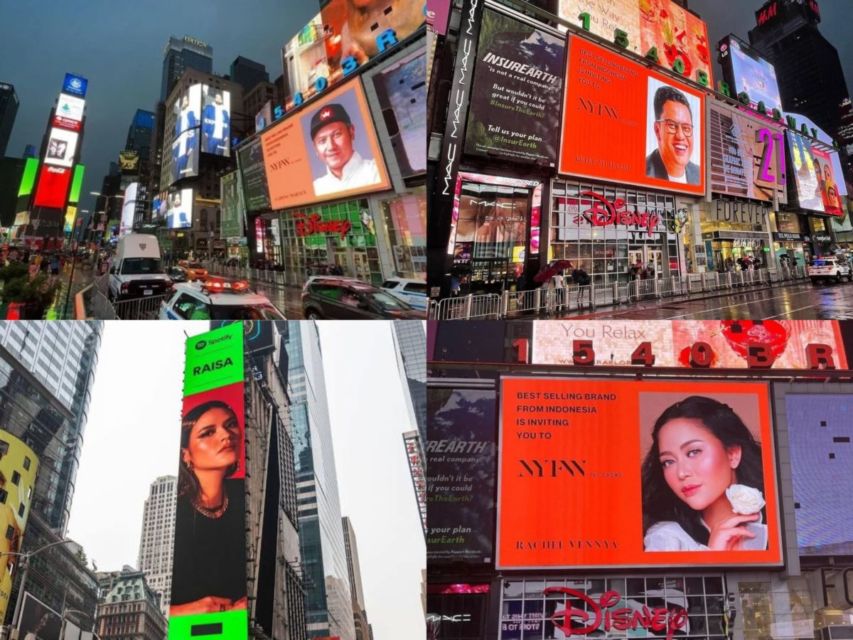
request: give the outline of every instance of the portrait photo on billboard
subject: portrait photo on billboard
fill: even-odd
[[[170,169],[171,183],[183,178],[198,176],[199,157],[198,136],[198,129],[190,129],[180,134],[172,143],[172,161]]]
[[[626,381],[504,378],[502,399],[498,521],[498,568],[550,568],[636,566],[780,566],[782,559],[773,439],[768,385],[759,383]],[[551,507],[554,503],[566,506],[556,514]],[[619,447],[602,446],[608,442],[620,442]]]
[[[152,201],[151,218],[153,222],[165,221],[169,207],[169,203],[168,192],[158,192],[153,196]]]
[[[206,85],[202,85],[201,90],[203,103],[202,108],[201,128],[202,134],[202,152],[220,156],[230,157],[231,109],[231,92]]]
[[[648,80],[646,148],[646,175],[651,178],[684,184],[699,185],[702,180],[702,148],[700,139],[702,114],[700,99],[651,76]]]
[[[73,164],[77,143],[79,136],[77,133],[51,127],[44,162],[52,165],[66,167],[71,167]]]
[[[824,207],[824,211],[828,214],[840,217],[846,213],[845,204],[841,194],[841,184],[845,178],[836,175],[832,156],[837,152],[828,152],[813,146],[812,151],[815,162],[815,171]]]
[[[170,609],[170,617],[247,609],[245,507],[244,383],[240,382],[184,397],[183,403],[175,528],[175,540]]]
[[[470,154],[549,166],[555,166],[558,140],[552,133],[558,128],[565,66],[565,36],[533,25],[488,8],[483,15],[466,132],[465,151]]]
[[[175,122],[173,133],[175,139],[183,132],[200,126],[200,120],[202,85],[198,84],[194,84],[187,88],[178,95],[172,107],[172,112]]]
[[[29,593],[25,592],[18,630],[18,637],[23,640],[52,640],[60,638],[62,623],[62,616]]]
[[[788,128],[786,132],[789,171],[793,173],[795,180],[789,186],[795,188],[797,205],[802,209],[825,213],[824,202],[824,196],[821,185],[823,181],[818,175],[818,163],[815,157],[814,148],[815,143],[810,138]]]
[[[193,197],[193,189],[176,189],[168,191],[168,196],[167,207],[165,219],[167,228],[172,229],[182,229],[191,227],[192,223]]]

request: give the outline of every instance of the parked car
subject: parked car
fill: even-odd
[[[853,281],[853,270],[847,257],[840,255],[836,256],[822,256],[814,258],[810,261],[806,271],[813,284],[827,280],[833,280],[836,282],[841,282],[843,278],[847,278],[848,282]]]
[[[426,311],[427,301],[427,285],[425,281],[405,278],[389,278],[383,283],[381,288],[391,294],[405,302],[416,309]]]
[[[415,309],[398,298],[381,289],[357,279],[338,276],[311,276],[305,284],[302,293],[302,303],[304,318],[312,319],[426,319],[426,313]]]

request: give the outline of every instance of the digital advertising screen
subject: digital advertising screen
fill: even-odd
[[[188,87],[178,95],[172,106],[172,116],[174,120],[173,139],[180,135],[183,132],[200,126],[200,120],[202,93],[202,85],[195,84]]]
[[[184,178],[198,176],[199,166],[199,129],[190,129],[180,134],[171,144],[171,153],[170,174],[171,178],[170,185]]]
[[[362,86],[358,78],[326,94],[309,108],[265,131],[261,136],[261,142],[271,205],[272,209],[281,209],[390,189],[391,185]]]
[[[711,102],[710,107],[708,138],[712,192],[727,195],[771,202],[775,193],[780,203],[787,203],[787,168],[783,129],[723,103]]]
[[[562,121],[562,147],[560,152],[559,173],[699,195],[705,192],[705,160],[704,93],[679,83],[609,50],[578,37],[569,39],[569,57]]]
[[[699,72],[704,72],[708,78],[707,86],[713,86],[713,73],[706,23],[699,18],[671,0],[559,0],[559,17],[578,25],[582,13],[589,13],[589,30],[594,34],[610,42],[614,41],[616,29],[623,31],[627,34],[628,43],[627,50],[645,57],[654,47],[660,65],[672,70],[676,64],[683,65],[681,73],[687,79],[698,82]]]
[[[788,153],[789,171],[795,176],[791,184],[799,208],[819,212],[825,212],[823,184],[824,180],[823,176],[818,176],[819,163],[815,154],[817,144],[810,138],[788,128],[786,134]]]
[[[286,76],[288,83],[290,106],[295,95],[300,93],[306,100],[316,93],[315,82],[320,78],[327,78],[331,75],[326,50],[322,18],[319,12],[310,22],[285,45],[283,52],[283,67],[286,71]]]
[[[186,346],[177,497],[169,625],[169,639],[176,640],[200,636],[217,627],[220,637],[242,639],[248,638],[245,507],[246,478],[243,328],[238,322],[187,339]],[[211,610],[205,603],[213,600],[219,604],[218,610]],[[209,444],[211,436],[218,443],[214,449]]]
[[[636,322],[613,320],[607,322],[579,320],[575,321],[534,321],[530,357],[533,364],[573,365],[576,340],[588,342],[595,365],[632,366],[635,361],[654,356],[654,367],[688,367],[699,358],[710,368],[724,368],[741,369],[750,367],[750,359],[766,368],[803,370],[812,368],[817,354],[824,356],[837,368],[846,369],[848,364],[843,342],[837,321],[807,320],[723,320],[719,321],[703,320],[645,321],[640,327]],[[644,351],[639,348],[645,344],[649,347]]]
[[[201,85],[201,91],[202,95],[201,134],[202,152],[214,155],[230,157],[231,92],[206,85]]]
[[[260,132],[269,126],[272,122],[272,101],[268,100],[261,109],[255,116],[255,132]]]
[[[183,189],[170,189],[167,196],[166,223],[167,228],[172,229],[179,229],[188,228],[192,226],[193,206],[193,190],[188,188]]]
[[[152,222],[158,222],[165,221],[168,211],[169,200],[168,195],[168,191],[163,191],[154,195],[152,199],[152,211],[151,218]]]
[[[243,194],[247,212],[266,211],[270,209],[270,201],[265,170],[263,149],[260,138],[255,138],[244,145],[237,151],[239,167],[242,178]]]
[[[783,559],[776,488],[777,484],[769,389],[765,383],[681,382],[508,377],[501,380],[497,553],[496,569],[556,569],[633,567],[782,566]]]
[[[38,640],[42,638],[59,638],[62,628],[62,616],[28,592],[25,591],[20,618],[18,622],[18,638],[34,638]]]
[[[371,77],[379,102],[377,113],[381,113],[383,122],[391,142],[401,175],[405,178],[424,173],[426,169],[427,148],[426,115],[427,87],[426,81],[425,50],[401,57],[397,56]]]
[[[58,98],[57,105],[55,112],[56,117],[65,120],[77,123],[82,121],[84,114],[85,100],[80,98],[60,93]],[[75,125],[68,125],[70,127]]]
[[[220,237],[225,239],[242,236],[243,230],[241,213],[244,209],[242,195],[239,183],[239,173],[235,171],[220,177],[221,210]]]
[[[757,109],[759,102],[763,102],[768,113],[772,113],[773,109],[777,109],[782,113],[782,103],[778,83],[774,66],[734,36],[728,36],[719,45],[720,54],[724,61],[728,57],[729,61],[723,65],[724,69],[730,64],[731,78],[726,79],[733,83],[731,87],[736,95],[747,93],[750,99],[750,105],[753,109]]]
[[[483,15],[466,131],[465,150],[467,154],[554,167],[556,162],[558,140],[552,133],[558,129],[565,67],[565,36],[556,35],[491,9],[485,9]]]
[[[853,507],[849,500],[853,487],[853,474],[848,473],[853,461],[853,419],[853,394],[786,394],[785,400],[793,484],[798,549],[801,556],[834,556],[853,555]]]
[[[132,231],[138,197],[139,183],[133,182],[124,190],[124,198],[122,202],[122,212],[120,221],[119,236],[123,236]]]
[[[493,389],[431,388],[427,392],[427,411],[429,427],[429,439],[425,444],[427,468],[427,554],[429,563],[444,563],[463,562],[482,565],[494,560],[493,527],[495,508],[494,494],[496,471],[496,395]]]
[[[836,168],[838,155],[835,151],[829,152],[813,145],[812,152],[815,163],[815,170],[825,213],[842,218],[846,213],[846,209],[842,191],[847,191],[844,187],[844,177]]]
[[[86,78],[69,73],[66,73],[64,79],[62,91],[67,94],[73,94],[81,97],[85,97],[87,91],[88,81]]]
[[[33,206],[60,209],[64,209],[72,175],[71,169],[47,165],[42,165],[34,199]]]
[[[60,129],[53,127],[49,133],[49,138],[44,160],[46,164],[70,168],[73,164],[79,136],[76,132]]]

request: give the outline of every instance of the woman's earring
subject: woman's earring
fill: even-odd
[[[186,464],[189,470],[192,471],[193,469],[193,465],[191,461],[187,461]]]

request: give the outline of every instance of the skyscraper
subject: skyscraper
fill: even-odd
[[[163,476],[158,478],[151,484],[149,496],[145,501],[138,560],[139,569],[144,572],[148,585],[155,592],[160,610],[164,616],[168,616],[169,600],[171,588],[171,579],[175,518],[177,477],[173,476]]]
[[[362,584],[356,537],[351,521],[348,517],[342,517],[342,523],[351,591],[352,605],[355,628],[356,640],[370,640],[370,635]]]
[[[243,87],[244,93],[248,92],[261,82],[269,82],[269,74],[263,64],[254,61],[240,56],[238,56],[232,63],[230,69],[230,79],[239,84]]]
[[[158,608],[157,596],[147,582],[145,573],[126,566],[120,571],[99,574],[99,583],[101,595],[98,607],[96,623],[98,637],[104,640],[123,640],[129,636],[141,640],[162,640],[166,633],[166,620]]]
[[[401,375],[404,379],[411,402],[411,409],[415,423],[422,442],[426,442],[426,362],[425,351],[426,341],[424,325],[421,321],[411,321],[395,320],[393,324],[395,341],[399,355],[398,360]]]
[[[5,155],[6,150],[19,105],[19,101],[13,85],[6,83],[0,83],[0,159]]]
[[[137,109],[132,122],[129,127],[125,149],[139,151],[140,159],[147,161],[150,153],[150,149],[152,141],[155,116],[153,112]]]
[[[355,634],[344,538],[341,522],[339,497],[325,387],[321,348],[317,325],[312,322],[288,322],[287,330],[283,331],[282,358],[286,358],[297,480],[299,535],[306,593],[305,609],[309,637],[338,636],[343,640],[355,640]]]
[[[198,39],[185,35],[181,40],[173,36],[169,40],[164,49],[164,54],[160,102],[164,101],[178,80],[187,68],[192,68],[207,73],[212,73],[213,48]]]
[[[849,95],[838,53],[834,46],[819,32],[818,25],[821,19],[817,0],[769,0],[756,13],[757,26],[748,33],[752,46],[775,66],[783,106],[786,111],[802,114],[810,118],[830,135],[834,136],[840,123],[839,106]]]

